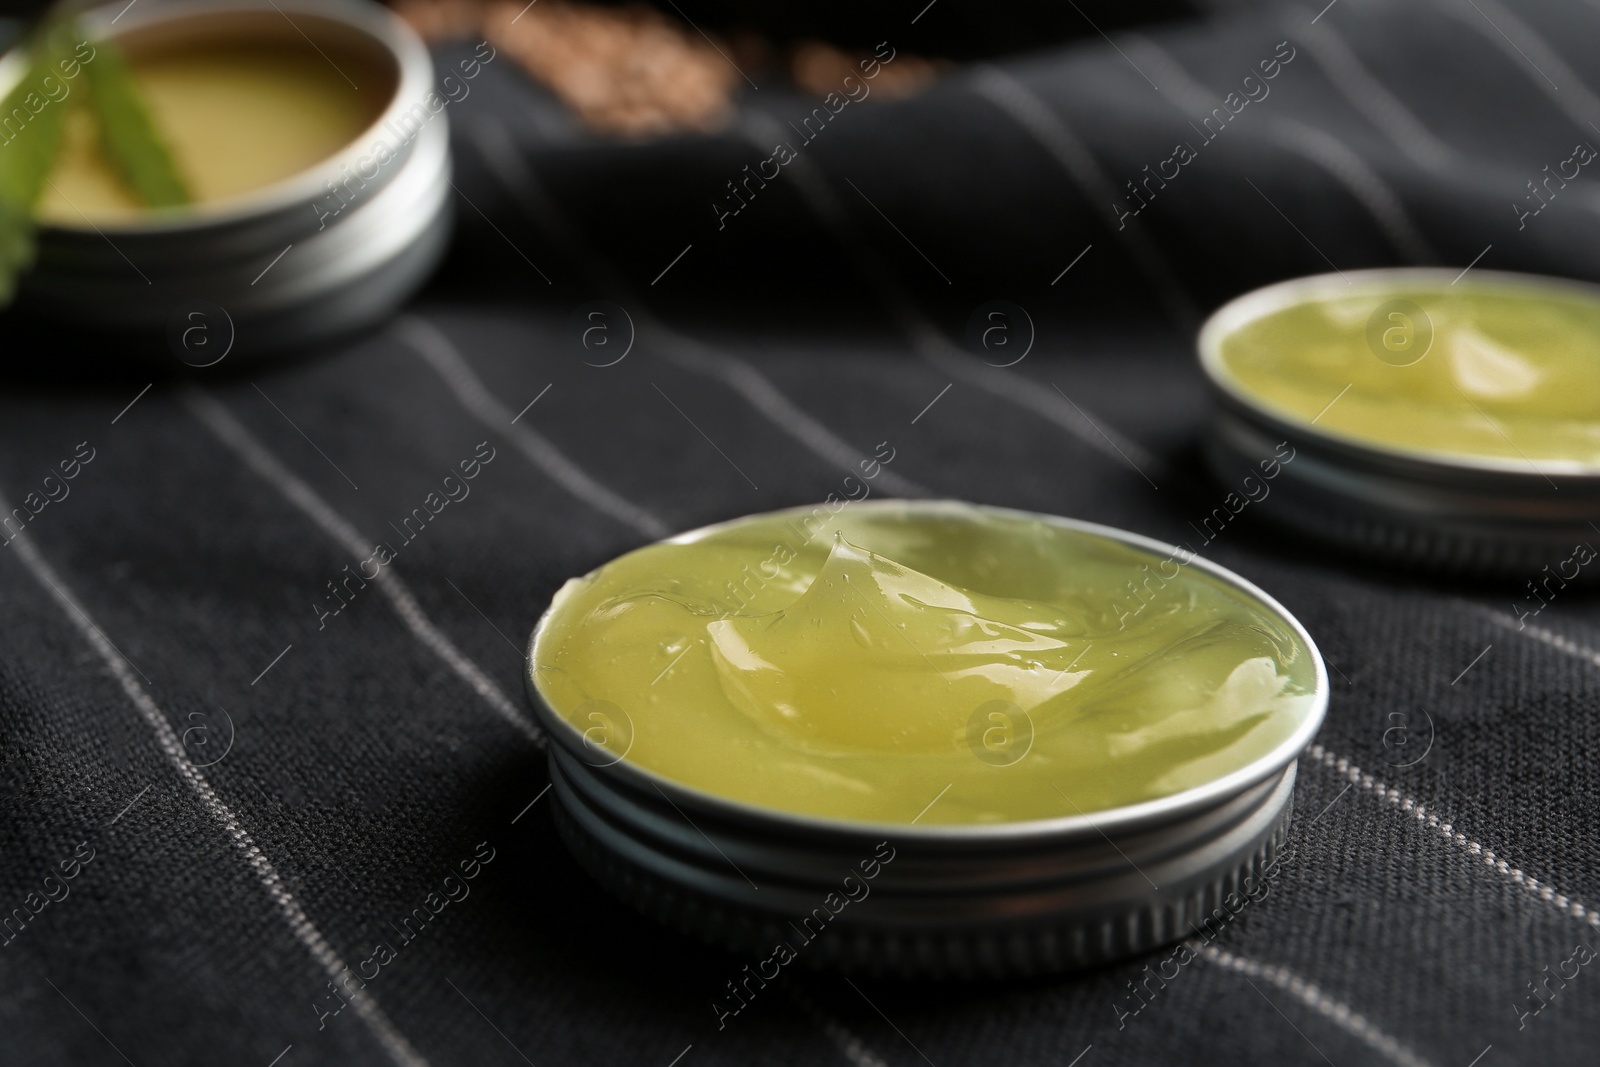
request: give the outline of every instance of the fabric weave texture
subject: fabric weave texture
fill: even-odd
[[[1600,278],[1600,187],[1587,172],[1533,202],[1528,184],[1600,136],[1600,3],[1339,0],[1327,9],[1242,3],[985,66],[959,68],[912,100],[850,104],[803,142],[811,102],[767,86],[743,95],[737,126],[720,135],[625,146],[591,138],[508,62],[491,64],[451,110],[460,226],[450,257],[403,317],[377,333],[270,367],[218,367],[193,382],[10,380],[0,400],[0,496],[31,517],[0,555],[0,920],[0,1064],[854,1064],[1593,1064],[1600,1032],[1600,965],[1571,962],[1600,947],[1600,602],[1574,587],[1519,630],[1510,610],[1524,590],[1372,567],[1279,532],[1268,497],[1201,551],[1268,590],[1307,626],[1329,661],[1333,702],[1316,747],[1301,760],[1285,873],[1180,967],[1167,951],[1088,974],[987,985],[880,983],[792,969],[719,1029],[713,1005],[744,964],[637,918],[583,876],[554,833],[543,751],[521,690],[522,643],[559,583],[666,532],[826,497],[883,440],[896,451],[876,494],[948,497],[1072,516],[1201,547],[1192,525],[1227,493],[1200,460],[1208,406],[1192,343],[1203,313],[1249,288],[1295,275],[1414,263]],[[967,344],[973,312],[999,298],[1027,309],[1036,337],[1011,367]],[[580,343],[575,311],[598,299],[625,308],[636,338],[614,365]],[[782,141],[796,156],[725,218],[728,188]],[[426,502],[466,460],[479,464],[468,493],[433,512]],[[398,547],[379,580],[347,581],[378,540]],[[8,368],[49,364],[50,352],[6,349]],[[1194,157],[1146,188],[1183,143]]]

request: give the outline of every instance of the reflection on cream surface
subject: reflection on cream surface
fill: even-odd
[[[1009,513],[948,505],[846,508],[807,538],[797,538],[792,513],[763,516],[639,550],[563,587],[542,632],[533,666],[537,685],[556,713],[584,730],[587,701],[610,701],[632,721],[629,761],[695,789],[753,805],[828,817],[887,823],[910,822],[939,794],[919,824],[971,824],[1048,818],[1116,807],[1178,793],[1244,767],[1282,743],[1313,709],[1317,674],[1311,652],[1276,612],[1194,567],[1157,572],[1163,557],[1104,537]],[[726,580],[765,560],[765,579],[729,606]]]
[[[1316,420],[1320,430],[1363,442],[1427,455],[1539,466],[1552,471],[1600,468],[1600,299],[1582,290],[1467,277],[1456,284],[1419,282],[1401,275],[1389,280],[1361,280],[1352,287],[1330,283],[1323,298],[1311,296],[1238,325],[1220,341],[1221,366],[1236,385],[1255,401],[1293,421]],[[1398,346],[1415,342],[1420,353],[1414,362],[1389,358],[1381,349],[1387,337]],[[1372,323],[1375,312],[1395,302],[1407,302],[1422,312]]]

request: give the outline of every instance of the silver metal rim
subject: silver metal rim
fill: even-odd
[[[295,243],[297,271],[276,273],[253,285],[252,276],[259,275],[263,256],[191,257],[182,270],[159,273],[152,286],[129,297],[130,288],[120,271],[109,276],[43,260],[23,280],[28,299],[59,315],[70,315],[85,303],[94,306],[97,318],[109,326],[137,327],[163,324],[166,306],[189,297],[193,290],[226,284],[240,296],[228,304],[243,319],[291,310],[380,271],[403,255],[434,226],[448,207],[450,163],[446,117],[441,114],[420,134],[405,165],[367,201],[354,207],[340,223]]]
[[[1270,520],[1317,542],[1380,561],[1409,564],[1428,571],[1466,575],[1515,577],[1529,575],[1592,536],[1595,528],[1579,514],[1533,521],[1508,507],[1508,498],[1481,491],[1475,495],[1443,492],[1438,485],[1398,483],[1345,468],[1307,449],[1284,469],[1275,504],[1264,513]],[[1272,454],[1272,445],[1254,424],[1222,410],[1203,451],[1208,464],[1218,479],[1227,480]],[[1600,514],[1591,496],[1567,502],[1590,504],[1592,514]],[[1593,581],[1594,577],[1580,573],[1574,581]]]
[[[1195,820],[1131,837],[1029,842],[1027,848],[961,854],[891,836],[896,854],[877,871],[872,889],[847,907],[828,908],[836,917],[810,939],[794,923],[814,917],[830,888],[837,894],[853,848],[873,848],[851,838],[820,851],[752,826],[736,838],[709,824],[692,827],[677,813],[639,810],[557,747],[550,751],[556,827],[582,868],[626,904],[669,927],[727,950],[765,953],[801,934],[805,964],[916,978],[1012,976],[1083,968],[1134,955],[1195,934],[1202,925],[1244,908],[1226,903],[1234,893],[1247,900],[1272,880],[1271,868],[1290,830],[1295,764]],[[702,829],[707,835],[699,848],[685,848]],[[753,867],[751,852],[769,862]]]
[[[1234,572],[1194,555],[1187,564],[1256,600],[1296,634],[1311,655],[1316,682],[1311,711],[1291,735],[1272,750],[1245,767],[1200,786],[1165,797],[1095,813],[979,826],[921,827],[908,824],[859,822],[789,813],[732,800],[680,783],[623,759],[607,767],[592,767],[583,758],[582,733],[553,710],[539,690],[535,669],[539,646],[555,605],[544,611],[530,636],[523,678],[529,699],[546,734],[600,776],[614,776],[638,788],[653,787],[674,800],[728,819],[783,827],[811,835],[891,836],[905,841],[971,843],[1048,837],[1055,838],[1135,831],[1174,822],[1222,802],[1283,771],[1295,759],[1320,729],[1328,704],[1329,687],[1326,669],[1316,644],[1300,622],[1270,595]],[[1151,538],[1094,523],[1016,509],[972,505],[957,501],[883,501],[851,503],[850,508],[936,514],[973,509],[1008,517],[1037,520],[1169,557],[1178,552],[1177,547]],[[716,523],[669,537],[662,543],[686,543],[755,518],[808,514],[811,508],[798,507]]]
[[[97,228],[54,224],[41,227],[42,233],[67,235],[107,233],[115,237],[211,229],[307,205],[327,194],[321,183],[322,175],[359,161],[389,121],[423,98],[432,85],[432,62],[426,46],[402,19],[379,5],[344,0],[149,0],[124,12],[127,4],[112,2],[83,14],[85,24],[104,36],[114,37],[141,27],[193,17],[212,19],[235,13],[297,15],[320,22],[336,22],[369,38],[376,49],[386,52],[397,66],[396,87],[382,114],[343,149],[305,171],[213,207],[202,207],[179,215],[99,224]],[[24,73],[24,58],[15,51],[0,59],[0,93],[7,92]]]

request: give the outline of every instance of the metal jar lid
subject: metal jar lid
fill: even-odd
[[[1221,361],[1222,339],[1245,324],[1292,305],[1324,298],[1370,295],[1375,312],[1399,290],[1449,286],[1460,274],[1432,268],[1393,268],[1297,278],[1252,291],[1219,308],[1204,324],[1198,338],[1199,359],[1215,400],[1205,452],[1215,475],[1228,485],[1255,471],[1260,463],[1283,459],[1282,445],[1293,450],[1271,492],[1276,501],[1262,512],[1309,538],[1377,559],[1448,572],[1506,577],[1530,575],[1570,554],[1577,543],[1594,541],[1600,521],[1600,468],[1411,451],[1340,434],[1269,406],[1240,386]],[[1600,304],[1600,286],[1564,279],[1504,272],[1474,272],[1475,284],[1515,291],[1570,294]]]
[[[241,196],[150,219],[39,227],[37,264],[21,280],[17,302],[24,329],[49,339],[54,352],[66,341],[85,351],[110,342],[122,360],[134,355],[170,366],[208,366],[228,355],[232,362],[324,341],[380,322],[421,285],[444,252],[451,221],[448,119],[425,106],[435,84],[431,59],[423,43],[398,16],[366,0],[148,0],[135,6],[113,2],[80,16],[87,33],[137,47],[267,37],[337,46],[363,59],[367,76],[384,79],[384,103],[376,120],[336,154],[306,170]],[[25,73],[26,58],[15,51],[0,61],[0,93]],[[330,181],[348,190],[349,204],[331,200]],[[389,161],[375,165],[378,143],[387,144]]]
[[[1223,904],[1268,884],[1288,827],[1297,756],[1318,730],[1329,702],[1326,670],[1311,638],[1297,620],[1260,589],[1223,568],[1195,556],[1187,565],[1251,597],[1293,630],[1312,656],[1317,684],[1309,712],[1290,737],[1246,767],[1172,796],[1089,814],[985,825],[876,824],[804,815],[737,802],[681,784],[626,759],[627,737],[596,740],[555,712],[540,693],[534,671],[539,642],[552,613],[546,611],[530,638],[525,676],[527,694],[550,741],[548,749],[558,831],[582,866],[613,895],[672,929],[759,961],[771,959],[778,945],[809,966],[913,977],[996,977],[1086,968],[1188,937],[1232,911]],[[1121,530],[1050,516],[985,507],[988,512],[1035,519],[1171,558],[1174,547]],[[947,503],[883,501],[851,506],[936,512]],[[715,526],[681,536],[688,539],[720,528]]]

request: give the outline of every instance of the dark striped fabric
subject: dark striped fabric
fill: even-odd
[[[958,498],[1069,515],[1181,541],[1226,492],[1198,462],[1207,406],[1191,348],[1198,316],[1232,294],[1287,276],[1411,262],[1600,278],[1600,187],[1591,173],[1531,192],[1582,144],[1600,144],[1600,3],[1339,0],[1323,9],[1240,4],[980,67],[961,67],[910,101],[852,103],[806,127],[814,105],[770,84],[744,93],[736,126],[718,136],[628,146],[591,139],[507,61],[492,63],[450,115],[456,145],[459,237],[428,291],[383,332],[273,367],[218,367],[194,381],[37,379],[53,353],[6,346],[0,488],[12,520],[0,564],[0,1064],[621,1064],[1071,1065],[1210,1063],[1451,1065],[1592,1064],[1600,1035],[1600,726],[1600,604],[1572,588],[1519,630],[1511,615],[1523,592],[1360,566],[1277,531],[1269,497],[1203,549],[1296,612],[1327,654],[1335,689],[1325,729],[1300,766],[1290,856],[1267,894],[1192,946],[1079,976],[985,985],[914,985],[788,972],[720,1025],[714,1005],[746,962],[682,940],[619,907],[578,870],[552,830],[543,750],[520,693],[521,643],[560,582],[665,532],[825,497],[881,441],[896,450],[878,492]],[[974,313],[994,299],[1025,308],[1035,335],[1026,359],[1001,369],[967,344]],[[583,347],[580,309],[600,299],[626,310],[634,341],[612,307],[613,348]],[[776,178],[728,192],[782,143],[793,149]],[[351,579],[381,540],[395,550],[378,580]]]

